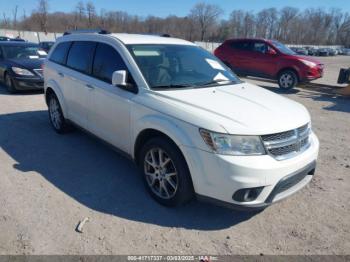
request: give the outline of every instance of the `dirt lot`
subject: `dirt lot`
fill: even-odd
[[[284,95],[303,104],[310,110],[313,121],[313,128],[319,137],[321,145],[317,171],[311,184],[294,196],[257,214],[242,213],[200,203],[195,201],[182,208],[168,209],[158,205],[149,198],[132,162],[122,157],[100,142],[79,131],[63,136],[57,135],[50,127],[42,94],[26,94],[10,95],[0,86],[0,254],[204,254],[350,254],[350,99],[334,96],[329,85],[335,85],[339,68],[350,66],[350,57],[322,58],[326,65],[326,76],[314,84],[296,90]],[[274,83],[264,82],[249,78],[247,79],[275,92],[280,92]],[[85,225],[83,234],[75,232],[76,224],[85,217],[91,218]]]

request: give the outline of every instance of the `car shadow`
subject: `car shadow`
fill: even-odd
[[[338,86],[334,86],[316,83],[307,83],[299,87],[304,91],[300,93],[300,97],[313,99],[315,101],[324,102],[328,102],[332,104],[323,107],[324,110],[331,111],[336,111],[341,112],[350,113],[350,102],[349,104],[350,97],[339,94],[336,92],[340,90],[345,87]]]
[[[253,217],[256,213],[239,212],[195,201],[185,206],[176,208],[167,208],[160,205],[150,198],[144,187],[141,177],[132,161],[122,156],[103,143],[80,131],[76,131],[65,135],[59,135],[54,132],[48,122],[47,111],[33,111],[0,115],[0,147],[12,158],[18,163],[13,166],[25,176],[27,172],[32,171],[37,172],[56,187],[83,205],[97,211],[131,220],[168,227],[178,227],[201,230],[216,230],[230,227]]]

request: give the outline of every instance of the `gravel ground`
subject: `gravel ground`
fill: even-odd
[[[299,193],[257,214],[238,212],[194,201],[185,207],[170,209],[160,206],[149,198],[132,162],[115,153],[107,146],[79,131],[63,136],[57,135],[50,127],[42,94],[26,94],[10,95],[0,86],[0,254],[204,254],[350,254],[350,100],[332,94],[340,67],[350,67],[350,57],[322,58],[327,67],[325,77],[313,84],[298,88],[284,95],[305,105],[310,111],[313,121],[313,128],[319,137],[321,145],[317,171],[314,180]],[[246,80],[256,83],[275,92],[280,92],[274,83],[250,78]],[[75,231],[78,222],[86,217],[90,217],[82,234]]]

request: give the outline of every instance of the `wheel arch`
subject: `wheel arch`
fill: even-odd
[[[55,94],[58,99],[61,106],[62,111],[65,118],[67,118],[67,110],[63,95],[60,89],[55,81],[49,81],[47,85],[45,87],[45,101],[48,106],[48,99],[51,94]]]

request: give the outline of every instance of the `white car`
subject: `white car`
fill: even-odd
[[[293,194],[309,183],[314,174],[319,146],[318,139],[311,129],[310,115],[303,105],[259,87],[242,81],[212,54],[188,41],[168,37],[130,34],[86,33],[73,32],[60,38],[50,52],[44,67],[45,95],[53,128],[59,133],[65,133],[71,123],[109,143],[132,158],[142,171],[146,186],[153,197],[162,204],[172,206],[186,203],[195,197],[238,209],[260,209]]]

